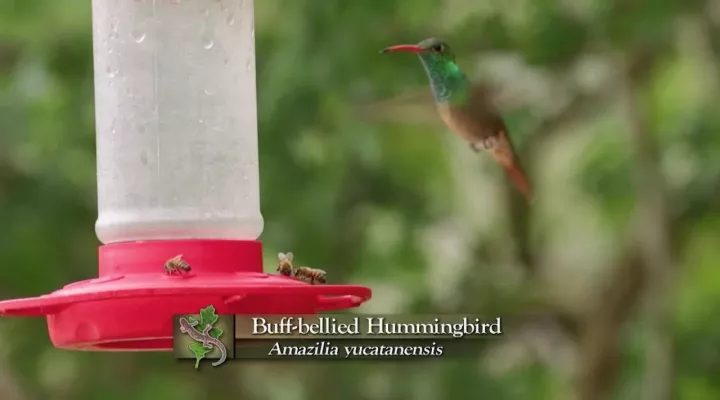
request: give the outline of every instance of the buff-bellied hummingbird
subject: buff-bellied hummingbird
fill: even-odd
[[[481,148],[490,152],[498,164],[502,166],[519,191],[530,201],[532,194],[530,184],[515,152],[505,124],[499,112],[493,105],[486,89],[480,85],[474,85],[460,69],[455,61],[455,57],[446,43],[436,38],[429,38],[417,44],[398,45],[385,48],[382,52],[411,52],[417,54],[428,76],[436,107],[441,119],[449,129],[469,143],[472,150],[478,153]]]

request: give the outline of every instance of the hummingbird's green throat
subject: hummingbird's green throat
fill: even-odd
[[[440,40],[435,38],[430,38],[423,41],[416,45],[399,45],[386,48],[382,52],[392,52],[403,51],[417,53],[428,76],[436,103],[460,102],[467,98],[469,87],[470,87],[468,79],[455,62],[454,55],[451,53],[448,45]]]

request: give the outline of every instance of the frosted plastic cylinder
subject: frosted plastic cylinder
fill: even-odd
[[[96,119],[98,204],[97,236],[104,244],[142,240],[205,239],[256,240],[263,230],[259,199],[254,31],[254,5],[252,0],[92,0]]]

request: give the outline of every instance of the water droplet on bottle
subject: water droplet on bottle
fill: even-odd
[[[201,124],[205,122],[204,121],[203,119],[199,119],[198,122],[199,123]]]
[[[209,8],[205,8],[203,11],[203,16],[208,17],[210,14],[210,10]]]
[[[106,70],[108,77],[113,78],[118,74],[118,70],[114,68],[110,67],[109,66]]]
[[[112,18],[110,22],[110,28],[111,32],[110,34],[110,38],[114,39],[118,37],[118,28],[119,22],[117,18]]]
[[[204,92],[204,94],[210,96],[214,94],[213,91],[209,90],[210,89],[205,89]]]
[[[147,151],[143,151],[140,156],[141,162],[144,165],[148,165],[148,156]]]
[[[253,65],[252,60],[248,60],[246,66],[247,71],[251,71],[253,67]]]
[[[214,42],[212,38],[208,36],[203,37],[203,46],[204,48],[209,50],[210,49],[214,46]]]
[[[182,3],[182,0],[171,0],[171,4],[176,5],[178,5]]]
[[[233,13],[232,12],[228,15],[227,20],[227,24],[231,26],[234,25],[235,21],[235,17]]]
[[[138,29],[131,31],[131,35],[133,39],[136,43],[141,43],[145,40],[146,36],[145,32],[139,29]]]
[[[255,39],[255,32],[254,25],[251,30],[251,38],[254,39]]]

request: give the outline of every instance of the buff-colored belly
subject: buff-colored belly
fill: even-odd
[[[460,136],[465,140],[471,143],[478,143],[486,136],[484,127],[479,122],[475,120],[468,114],[457,110],[454,110],[447,105],[441,104],[437,106],[437,110],[440,117],[445,124],[451,131]]]

